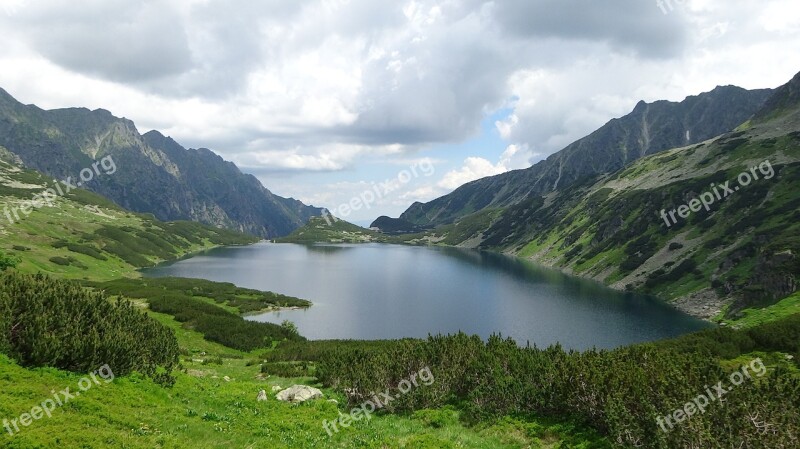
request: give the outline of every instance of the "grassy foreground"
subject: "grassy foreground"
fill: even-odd
[[[185,355],[180,358],[184,369],[176,374],[176,384],[171,388],[163,388],[138,375],[117,378],[107,384],[103,382],[54,411],[51,418],[43,417],[12,437],[5,429],[0,435],[0,447],[17,449],[40,448],[260,448],[434,448],[609,447],[596,438],[573,426],[506,419],[490,424],[467,428],[458,422],[458,411],[447,409],[420,411],[408,416],[376,415],[369,421],[362,421],[330,437],[322,427],[323,420],[335,420],[341,407],[326,399],[334,399],[343,404],[345,399],[334,391],[323,389],[327,398],[300,405],[293,405],[277,401],[271,393],[272,385],[286,387],[298,383],[314,385],[314,380],[309,378],[288,379],[261,374],[258,358],[263,351],[241,352],[205,340],[201,334],[187,329],[170,316],[150,312],[151,316],[174,330]],[[74,392],[82,376],[49,368],[25,369],[0,354],[0,377],[4,386],[0,394],[0,419],[15,419],[51,396],[51,390],[59,391],[70,386]],[[268,391],[269,401],[255,401],[261,389]]]

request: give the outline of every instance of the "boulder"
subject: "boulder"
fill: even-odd
[[[280,391],[284,389],[280,386],[274,385],[276,386],[272,386],[272,392],[275,393]]]
[[[323,396],[323,393],[318,389],[303,385],[296,385],[279,392],[276,396],[277,399],[281,401],[286,401],[296,403],[301,403],[310,400],[319,398]]]
[[[258,394],[257,398],[257,402],[266,401],[268,400],[267,394],[265,390],[261,390]]]

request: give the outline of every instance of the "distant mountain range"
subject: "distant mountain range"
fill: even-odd
[[[118,169],[113,175],[99,176],[81,186],[106,197],[123,207],[136,212],[151,213],[160,220],[189,220],[240,231],[264,238],[284,236],[306,223],[310,217],[321,215],[322,210],[293,199],[282,198],[270,192],[252,175],[243,174],[236,166],[207,149],[186,149],[172,139],[154,131],[141,135],[132,121],[114,116],[109,111],[74,108],[47,111],[32,105],[24,105],[0,88],[0,145],[19,157],[24,165],[56,179],[77,178],[81,170],[92,166],[95,161],[110,155]]]
[[[534,196],[540,196],[564,189],[582,180],[601,174],[614,172],[643,157],[673,148],[701,142],[729,131],[749,118],[758,111],[772,93],[771,89],[749,90],[731,86],[717,88],[710,92],[687,98],[681,102],[658,101],[650,104],[641,101],[631,113],[621,118],[612,120],[592,134],[573,143],[557,153],[527,169],[514,171],[482,179],[463,185],[453,192],[427,203],[414,203],[400,217],[403,221],[426,227],[448,224],[468,215],[482,210],[508,207]]]

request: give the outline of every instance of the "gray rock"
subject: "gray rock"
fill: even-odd
[[[268,400],[267,394],[265,390],[261,390],[258,394],[257,398],[257,402],[266,401]]]
[[[281,401],[286,401],[295,403],[299,403],[322,397],[323,393],[318,389],[303,385],[295,385],[280,392],[276,396],[276,398]]]

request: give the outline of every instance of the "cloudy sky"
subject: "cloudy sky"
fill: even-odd
[[[363,192],[399,178],[382,199],[344,218],[364,225],[380,214],[396,216],[414,201],[429,201],[473,179],[529,166],[614,118],[629,113],[638,101],[677,100],[730,83],[748,88],[778,87],[800,70],[800,3],[796,0],[285,0],[157,0],[132,2],[128,0],[0,0],[0,86],[23,102],[50,108],[77,106],[105,109],[134,120],[142,133],[154,128],[190,147],[208,147],[257,176],[276,193],[335,210]]]

